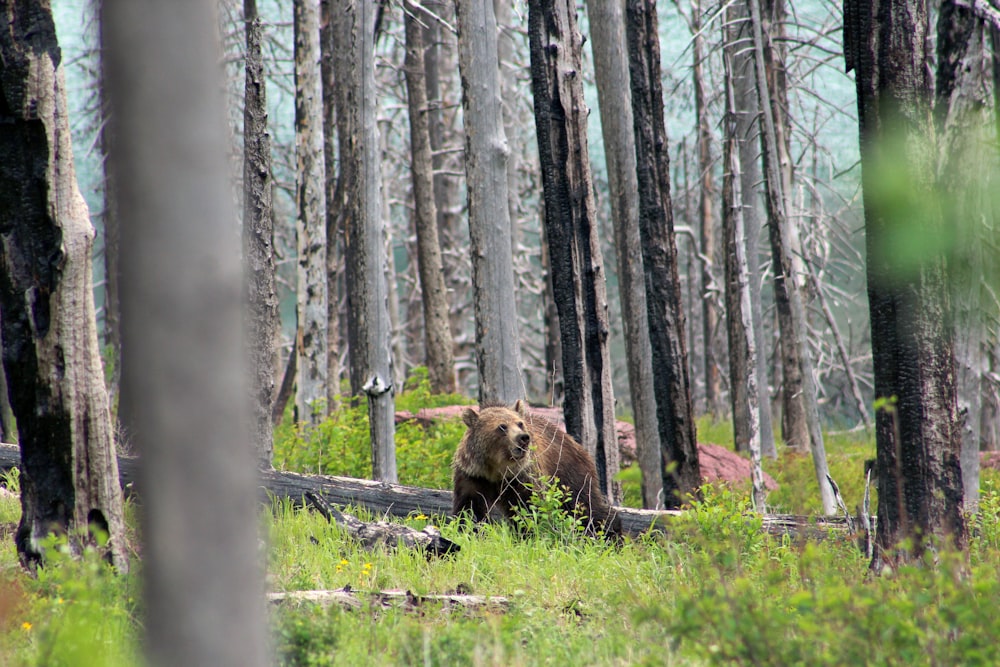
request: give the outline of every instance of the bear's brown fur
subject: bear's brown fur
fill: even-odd
[[[515,507],[526,505],[533,489],[547,478],[554,478],[569,491],[565,509],[581,513],[588,533],[593,535],[602,530],[608,536],[619,536],[621,521],[599,488],[596,467],[587,451],[560,428],[543,418],[528,414],[523,401],[518,400],[512,408],[497,406],[485,406],[478,412],[468,408],[461,415],[468,428],[453,458],[454,499],[453,510],[456,515],[468,509],[477,522],[493,518],[511,518]]]

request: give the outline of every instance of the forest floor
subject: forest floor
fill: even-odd
[[[462,522],[414,514],[404,523],[419,530],[432,523],[460,548],[456,553],[434,558],[408,548],[367,550],[319,514],[279,500],[260,519],[268,538],[267,586],[270,591],[337,590],[354,593],[356,606],[287,601],[272,604],[271,620],[277,665],[689,665],[722,664],[788,665],[898,664],[902,665],[995,664],[995,642],[1000,633],[1000,485],[992,472],[984,472],[982,501],[967,555],[940,549],[932,560],[878,578],[868,576],[867,561],[854,540],[835,536],[807,541],[767,535],[747,501],[747,489],[707,485],[703,499],[661,532],[616,545],[583,536],[572,519],[555,512],[546,500],[524,516],[519,531],[505,524],[471,529]],[[11,533],[20,513],[16,476],[7,477],[12,493],[0,496],[0,665],[137,665],[141,615],[139,562],[128,576],[113,575],[95,553],[74,560],[54,550],[51,562],[33,579],[18,566]],[[400,426],[398,455],[403,483],[441,488],[438,449],[453,449],[463,428],[452,424]],[[778,511],[806,514],[819,511],[809,457],[784,453],[765,467],[780,485],[768,499]],[[828,438],[827,459],[849,505],[861,501],[861,469],[875,448],[863,435]],[[276,457],[308,459],[302,448],[327,448],[302,470],[354,475],[363,471],[337,468],[331,440],[286,427],[277,434]],[[420,597],[437,595],[488,596],[501,604],[466,608]],[[355,418],[348,415],[327,426],[328,437],[354,441]],[[698,439],[725,444],[727,427],[701,421]],[[385,591],[410,592],[401,602],[377,594]],[[379,520],[360,509],[347,509],[363,520]],[[634,481],[625,476],[626,493],[634,495]],[[128,518],[134,540],[134,507]]]

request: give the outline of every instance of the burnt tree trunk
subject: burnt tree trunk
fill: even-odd
[[[857,92],[864,195],[868,287],[876,400],[882,404],[876,415],[876,435],[879,521],[872,567],[876,572],[900,559],[920,556],[935,539],[949,539],[958,549],[966,547],[967,531],[962,513],[961,432],[958,426],[948,267],[939,247],[926,246],[920,256],[902,261],[890,240],[904,232],[922,239],[940,233],[944,223],[937,202],[920,193],[933,193],[935,153],[932,149],[932,82],[927,68],[928,18],[925,0],[897,0],[885,6],[870,0],[849,0],[845,5],[844,49],[847,71],[855,70]]]
[[[656,509],[662,505],[661,447],[657,419],[643,267],[639,231],[639,210],[635,142],[624,28],[624,8],[618,0],[588,0],[587,5],[604,148],[607,163],[612,219],[614,227],[619,289],[630,395],[635,428],[637,462],[642,475],[643,507]]]
[[[65,78],[51,10],[45,1],[4,4],[4,29],[0,31],[0,301],[3,362],[11,406],[17,421],[21,451],[21,518],[14,541],[22,562],[33,566],[44,557],[42,540],[51,533],[82,533],[89,544],[96,536],[85,534],[90,523],[109,534],[109,559],[121,570],[128,571],[121,492],[118,486],[113,430],[96,329],[91,256],[94,234],[87,206],[77,184],[68,116]]]
[[[664,504],[673,508],[686,500],[687,495],[697,495],[701,480],[689,383],[684,318],[677,262],[677,248],[674,233],[669,187],[669,167],[661,85],[658,22],[654,0],[629,0],[626,4],[626,26],[636,143],[640,210],[639,220],[647,299],[647,312],[652,348],[654,388],[657,401],[657,415],[662,451]]]
[[[614,478],[619,468],[608,340],[609,329],[605,277],[587,143],[586,119],[589,111],[584,100],[582,73],[582,36],[576,25],[575,5],[564,0],[531,0],[528,4],[528,28],[535,119],[545,203],[545,221],[554,298],[558,312],[565,397],[564,410],[567,432],[579,441],[594,458],[602,491],[610,498],[617,498]]]

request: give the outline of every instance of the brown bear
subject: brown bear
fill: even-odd
[[[468,428],[453,457],[453,475],[454,485],[453,512],[457,515],[468,509],[476,521],[511,517],[515,506],[526,506],[532,490],[549,478],[554,478],[569,491],[565,507],[566,511],[579,511],[584,520],[587,533],[593,535],[602,530],[606,536],[618,537],[621,531],[620,520],[600,489],[595,464],[586,450],[564,431],[546,419],[528,413],[523,401],[518,400],[512,408],[501,406],[484,406],[478,413],[472,409],[463,410],[462,417]]]

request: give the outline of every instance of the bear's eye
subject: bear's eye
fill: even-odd
[[[525,430],[525,427],[524,422],[518,422],[518,424],[517,425],[520,430]]]
[[[505,424],[499,424],[497,428],[498,431],[505,434],[507,431],[507,425]]]

